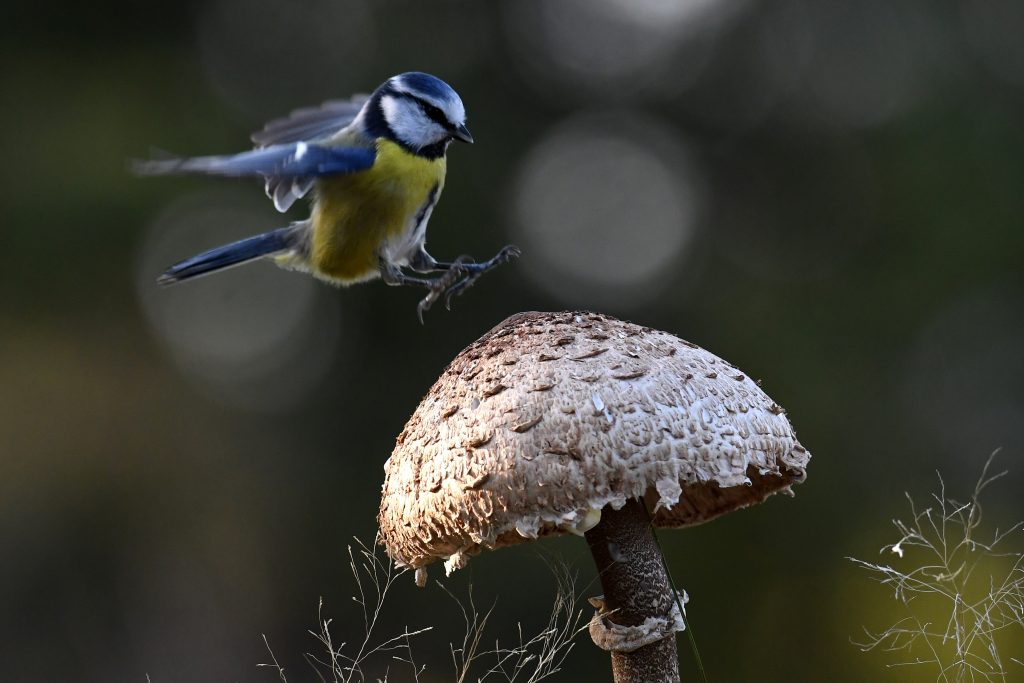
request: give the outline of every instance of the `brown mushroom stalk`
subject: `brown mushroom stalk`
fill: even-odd
[[[458,355],[426,395],[406,425],[387,464],[379,518],[381,541],[396,564],[416,569],[417,584],[425,585],[427,565],[442,559],[448,573],[462,567],[478,552],[561,534],[586,535],[605,589],[589,629],[596,644],[611,651],[616,683],[679,680],[674,634],[684,627],[651,529],[688,527],[758,503],[803,481],[810,454],[800,445],[784,412],[753,380],[720,357],[670,334],[589,312],[523,313],[505,320]]]
[[[633,499],[619,510],[606,509],[599,524],[585,534],[598,571],[604,595],[596,602],[599,610],[591,624],[591,635],[598,646],[610,651],[614,680],[618,683],[671,683],[680,681],[675,633],[679,625],[672,619],[663,619],[667,615],[673,615],[676,608],[675,598],[642,502]],[[615,626],[633,627],[646,642],[631,642],[614,632]],[[648,626],[660,621],[661,629]]]

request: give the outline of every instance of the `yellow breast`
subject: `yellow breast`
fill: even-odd
[[[318,180],[312,215],[312,232],[310,265],[315,275],[344,284],[370,279],[378,275],[378,255],[384,244],[400,242],[407,232],[415,229],[417,216],[433,195],[434,201],[443,187],[446,170],[445,158],[430,160],[409,153],[396,144],[386,140],[379,140],[374,165],[368,171]]]

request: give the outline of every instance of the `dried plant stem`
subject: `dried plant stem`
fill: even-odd
[[[351,598],[360,608],[363,625],[363,638],[357,641],[353,652],[346,642],[338,643],[334,641],[331,628],[332,620],[324,616],[322,598],[318,607],[318,631],[308,631],[322,646],[318,653],[306,653],[305,658],[322,683],[363,683],[369,679],[363,665],[383,655],[411,667],[412,681],[418,681],[425,667],[417,665],[413,657],[410,639],[432,630],[431,626],[413,630],[406,627],[399,633],[390,637],[378,637],[376,633],[387,597],[394,583],[405,571],[396,571],[391,563],[377,555],[376,544],[368,548],[361,540],[355,539],[359,550],[348,547],[350,570],[356,585],[356,594]],[[272,662],[258,666],[274,669],[283,683],[287,683],[284,668],[279,664],[265,636],[264,641]],[[388,673],[376,680],[386,683]]]
[[[492,648],[486,650],[483,645],[485,631],[495,605],[482,615],[476,607],[470,585],[468,598],[464,600],[457,597],[443,584],[437,584],[450,595],[461,611],[465,628],[463,640],[458,648],[452,643],[450,649],[457,683],[472,681],[482,683],[495,677],[508,683],[538,683],[558,673],[573,648],[575,637],[587,627],[581,610],[577,608],[578,600],[574,575],[563,564],[550,565],[559,586],[546,625],[532,637],[526,637],[520,624],[517,630],[517,642],[510,647],[504,646],[496,639]],[[473,674],[479,669],[484,669],[482,674]]]
[[[968,502],[960,502],[948,497],[944,480],[939,475],[939,490],[932,495],[933,503],[922,511],[909,495],[911,521],[893,520],[901,539],[881,550],[899,556],[901,567],[848,558],[875,575],[880,583],[890,588],[904,616],[880,632],[865,631],[867,639],[856,644],[864,651],[875,650],[903,653],[903,659],[888,666],[934,665],[939,681],[1009,681],[1010,664],[1021,665],[1020,659],[1010,657],[1008,662],[1000,652],[1000,638],[1007,629],[1024,629],[1024,551],[1007,547],[1013,540],[1020,542],[1022,522],[982,537],[982,492],[1006,473],[990,474],[994,453],[986,463]],[[929,613],[942,615],[936,624],[922,615]]]
[[[387,559],[378,555],[376,543],[368,547],[356,538],[358,549],[349,548],[350,569],[355,583],[355,594],[351,597],[361,613],[363,636],[352,643],[336,642],[332,634],[332,620],[324,617],[322,599],[318,611],[318,630],[309,632],[321,646],[316,653],[307,653],[305,657],[321,683],[387,683],[390,672],[389,662],[398,662],[404,675],[400,680],[420,681],[427,666],[416,663],[411,639],[433,629],[430,625],[413,631],[407,627],[395,635],[386,637],[379,635],[384,607],[394,583],[406,570],[397,571]],[[478,683],[494,679],[514,683],[538,683],[559,673],[573,647],[575,637],[586,628],[582,610],[577,608],[578,600],[574,575],[563,565],[551,566],[559,585],[547,623],[533,637],[525,634],[521,625],[517,628],[516,642],[508,648],[495,639],[492,648],[484,646],[484,633],[494,606],[481,616],[473,600],[471,586],[467,601],[458,600],[445,585],[439,585],[458,603],[466,629],[460,646],[450,645],[457,683]],[[271,661],[258,666],[273,669],[282,683],[289,683],[284,671],[265,636],[264,642]],[[383,668],[383,677],[369,673],[369,668],[379,672]],[[483,669],[482,674],[476,675],[473,669]],[[348,623],[358,623],[357,619],[348,618]]]

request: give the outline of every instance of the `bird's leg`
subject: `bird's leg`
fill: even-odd
[[[423,321],[423,313],[428,310],[442,295],[465,275],[461,268],[460,258],[450,264],[442,276],[434,278],[426,278],[407,275],[397,266],[383,258],[379,258],[379,267],[382,280],[389,286],[418,286],[427,288],[429,292],[419,303],[417,307],[417,315],[422,325]]]
[[[463,274],[477,276],[503,263],[507,262],[520,255],[519,248],[508,244],[494,258],[482,263],[477,263],[468,256],[461,256],[453,262],[446,262],[438,261],[422,248],[410,259],[409,267],[420,273],[426,273],[442,271],[449,271],[454,268],[459,269]]]
[[[452,298],[463,293],[467,289],[482,275],[500,265],[508,262],[520,256],[521,252],[519,248],[513,245],[506,245],[494,256],[490,259],[481,263],[462,263],[458,265],[458,269],[463,276],[450,286],[445,293],[445,307],[450,310]],[[447,265],[438,263],[439,266]]]
[[[442,278],[426,278],[410,276],[405,273],[398,267],[390,263],[383,259],[379,259],[379,268],[382,281],[389,286],[418,286],[433,289],[436,281]]]
[[[518,247],[507,245],[492,258],[482,263],[474,263],[469,256],[461,256],[451,262],[441,262],[436,260],[422,248],[410,259],[409,267],[419,273],[443,272],[441,276],[434,278],[423,278],[406,275],[398,267],[382,258],[379,263],[382,278],[388,285],[413,285],[426,287],[430,290],[428,294],[419,304],[417,310],[421,323],[423,314],[444,294],[446,308],[450,309],[452,298],[460,294],[475,283],[480,276],[498,266],[517,258],[521,253]]]
[[[419,273],[427,273],[450,270],[452,264],[439,262],[435,259],[421,246],[419,250],[409,259],[409,267],[413,270]]]

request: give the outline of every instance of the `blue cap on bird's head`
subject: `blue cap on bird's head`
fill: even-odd
[[[464,118],[465,114],[460,97],[452,87],[442,80],[429,74],[421,72],[407,72],[392,77],[388,82],[394,90],[414,95],[430,101],[441,103],[445,102],[455,104],[461,111],[460,118]]]

